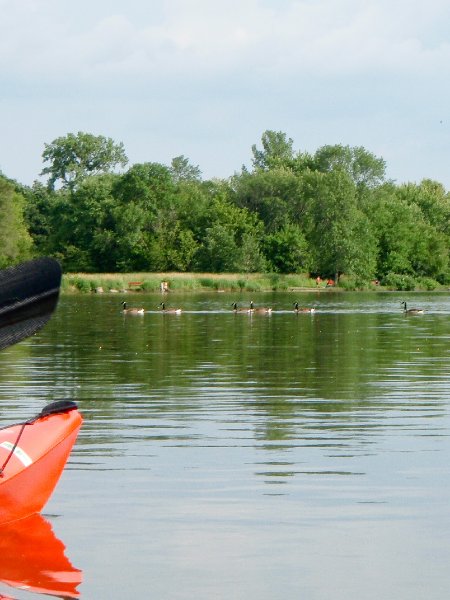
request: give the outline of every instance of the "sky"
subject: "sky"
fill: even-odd
[[[281,131],[293,140],[293,150],[312,153],[328,143],[362,147],[385,160],[387,177],[399,184],[433,178],[450,190],[450,2],[444,0],[127,0],[0,0],[0,173],[30,186],[43,169],[42,152],[56,138],[80,131],[107,137],[123,144],[130,163],[156,162],[169,165],[174,157],[182,155],[201,170],[203,178],[227,178],[251,164],[253,144],[261,148],[261,137],[265,130]]]

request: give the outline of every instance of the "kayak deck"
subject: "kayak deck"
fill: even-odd
[[[24,518],[41,511],[50,497],[62,473],[76,439],[82,423],[82,418],[75,403],[62,401],[48,406],[36,417],[29,421],[0,429],[0,524]]]

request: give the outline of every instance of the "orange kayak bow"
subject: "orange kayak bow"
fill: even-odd
[[[62,473],[77,436],[82,423],[82,418],[75,403],[71,401],[58,401],[47,406],[35,417],[27,421],[0,429],[0,524],[18,520],[40,512],[50,497]]]

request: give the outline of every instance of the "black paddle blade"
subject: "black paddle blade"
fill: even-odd
[[[0,271],[0,349],[10,346],[33,334],[46,324],[57,305],[62,274],[60,266],[56,260],[49,258],[41,258],[25,262],[13,267]]]

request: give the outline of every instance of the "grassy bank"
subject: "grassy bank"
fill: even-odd
[[[258,274],[226,273],[221,274],[203,273],[147,273],[103,274],[74,273],[64,275],[62,289],[66,293],[88,293],[101,291],[108,293],[137,291],[160,292],[162,282],[166,282],[169,291],[193,292],[202,291],[246,291],[250,292],[267,291],[293,291],[325,289],[330,290],[357,290],[394,289],[396,288],[383,288],[370,282],[361,286],[351,279],[342,277],[338,287],[327,287],[324,280],[318,285],[315,280],[307,275],[295,274],[282,275],[278,274]]]
[[[223,274],[201,273],[138,273],[116,274],[95,274],[78,273],[64,275],[62,288],[64,292],[94,292],[101,289],[105,292],[141,291],[156,292],[161,291],[161,286],[164,281],[170,291],[251,291],[284,290],[304,288],[317,288],[315,280],[303,275],[253,274],[235,274],[229,273]]]

